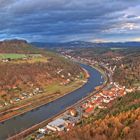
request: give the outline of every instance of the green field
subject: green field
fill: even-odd
[[[127,48],[117,48],[113,47],[115,48],[109,48],[112,50],[123,50]]]
[[[24,54],[20,54],[10,53],[1,53],[0,55],[0,59],[9,59],[7,58],[14,59],[19,59],[24,58],[29,56],[32,57],[37,58],[43,56],[40,54],[26,54],[28,55]]]
[[[7,58],[14,59],[18,59],[26,57],[26,55],[24,54],[0,54],[0,59],[9,59]]]

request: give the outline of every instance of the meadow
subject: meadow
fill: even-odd
[[[14,59],[20,59],[26,57],[26,55],[25,54],[21,54],[9,53],[4,53],[0,54],[0,59],[9,59],[7,58]]]

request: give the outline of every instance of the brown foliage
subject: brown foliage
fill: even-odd
[[[74,140],[115,140],[119,139],[130,140],[139,140],[140,136],[140,119],[139,121],[140,115],[140,110],[138,107],[138,109],[131,111],[130,111],[123,113],[118,114],[120,115],[107,117],[105,119],[97,121],[94,122],[85,126],[79,128],[75,128],[69,132],[63,134],[60,139],[65,140],[69,140],[67,139]],[[132,120],[131,123],[126,125],[124,122],[128,120]],[[124,120],[125,118],[125,121]]]

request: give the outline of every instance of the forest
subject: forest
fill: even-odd
[[[135,93],[130,93],[123,97],[116,99],[112,104],[108,105],[107,109],[102,109],[99,111],[93,114],[92,116],[81,121],[81,123],[68,132],[63,132],[56,136],[52,136],[51,135],[50,140],[56,140],[54,139],[61,140],[110,140],[115,140],[113,139],[122,140],[139,140],[140,134],[140,92],[133,92]]]
[[[76,64],[62,57],[57,54],[44,50],[36,48],[29,44],[25,41],[15,40],[11,40],[13,41],[8,41],[0,42],[0,54],[2,55],[6,54],[5,57],[7,60],[7,56],[12,56],[12,58],[17,58],[15,59],[11,59],[9,62],[5,61],[0,61],[0,99],[5,99],[3,100],[8,101],[12,98],[19,97],[20,92],[29,92],[35,88],[39,88],[43,89],[44,88],[48,85],[54,82],[58,82],[59,83],[64,82],[68,79],[70,80],[68,81],[73,81],[80,73],[81,72],[81,68]],[[16,56],[11,54],[16,54],[14,53],[18,54]],[[0,102],[1,103],[3,104],[3,102]]]

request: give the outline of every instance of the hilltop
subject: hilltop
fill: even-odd
[[[38,49],[34,47],[25,40],[19,40],[13,39],[15,40],[10,40],[0,41],[0,53],[35,53],[40,50],[38,50]]]

